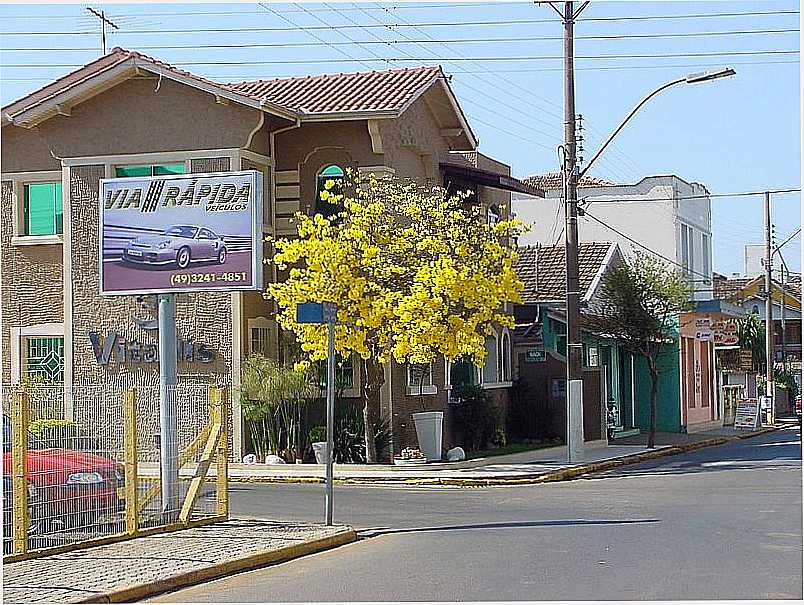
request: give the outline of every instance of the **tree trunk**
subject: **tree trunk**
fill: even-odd
[[[648,362],[651,378],[650,409],[650,425],[647,446],[649,448],[654,448],[655,444],[655,438],[657,418],[657,395],[659,374],[655,359],[648,358]]]
[[[372,358],[363,362],[363,387],[364,407],[363,411],[366,453],[366,463],[371,464],[377,463],[377,455],[374,431],[378,415],[380,390],[385,380],[384,369],[382,365]]]

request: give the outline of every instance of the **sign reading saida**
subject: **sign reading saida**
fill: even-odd
[[[100,294],[106,295],[206,291],[252,290],[262,289],[262,174],[256,171],[109,179],[100,181]]]

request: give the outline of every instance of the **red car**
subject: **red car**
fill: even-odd
[[[124,478],[122,465],[113,460],[90,453],[61,448],[50,447],[29,434],[27,461],[27,477],[38,493],[38,502],[34,513],[40,518],[34,520],[41,530],[48,527],[52,529],[87,527],[106,517],[124,509],[125,503],[122,497]],[[12,474],[11,427],[10,418],[3,416],[3,471],[5,477]]]

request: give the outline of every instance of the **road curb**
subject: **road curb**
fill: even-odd
[[[146,584],[137,584],[95,595],[77,602],[82,603],[118,603],[139,601],[145,598],[208,581],[235,573],[284,562],[354,542],[358,539],[353,528],[327,537],[251,555],[237,559],[220,562],[205,568],[179,574]]]
[[[569,480],[579,476],[654,459],[680,454],[699,449],[721,445],[739,439],[747,439],[779,430],[783,426],[777,426],[728,437],[717,437],[694,443],[666,447],[652,451],[628,455],[585,465],[581,465],[537,475],[529,474],[487,479],[473,478],[445,478],[435,477],[417,478],[395,477],[374,477],[334,478],[334,484],[349,485],[396,484],[430,486],[437,485],[463,487],[481,487],[526,485]],[[252,483],[289,483],[301,484],[308,483],[319,484],[325,481],[321,477],[263,477],[251,476],[249,477],[230,477],[229,482]]]

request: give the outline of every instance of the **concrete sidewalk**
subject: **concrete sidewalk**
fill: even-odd
[[[445,485],[468,486],[499,485],[519,483],[537,483],[564,479],[621,465],[723,443],[731,439],[759,434],[773,429],[765,429],[749,433],[735,431],[731,427],[690,435],[665,433],[657,434],[657,446],[651,450],[645,447],[646,434],[617,441],[607,446],[588,447],[580,459],[570,464],[566,462],[566,446],[561,446],[451,463],[434,463],[412,466],[334,464],[335,482],[352,484],[383,483],[402,483],[414,485]],[[229,464],[229,481],[236,482],[317,483],[324,481],[325,469],[323,465],[311,464],[295,465]],[[140,472],[146,476],[158,476],[158,465],[141,465]],[[191,477],[195,471],[195,464],[188,464],[181,471],[182,476]],[[209,471],[214,477],[214,467]]]
[[[350,527],[238,519],[212,525],[197,527],[54,555],[3,565],[3,603],[87,603],[136,601],[152,595],[240,571],[292,559],[354,541],[357,537]]]

